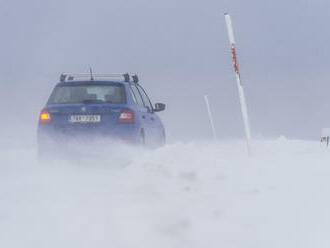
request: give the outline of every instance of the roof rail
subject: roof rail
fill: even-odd
[[[84,78],[88,77],[92,82],[95,78],[115,78],[123,80],[125,82],[130,82],[131,80],[130,81],[131,77],[134,83],[138,83],[139,81],[137,74],[121,73],[107,73],[103,74],[79,73],[62,73],[60,76],[60,82],[64,82],[73,81],[76,77],[79,78]]]

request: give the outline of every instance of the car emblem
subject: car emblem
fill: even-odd
[[[86,112],[86,107],[82,107],[81,110],[82,112]]]

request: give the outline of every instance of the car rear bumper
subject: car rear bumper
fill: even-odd
[[[108,128],[101,127],[97,128],[93,127],[80,127],[76,128],[68,127],[55,127],[51,125],[43,124],[39,125],[38,130],[38,145],[44,145],[53,144],[78,143],[85,144],[83,143],[108,142],[135,143],[138,141],[138,137],[139,129],[136,125],[132,124],[125,123]]]

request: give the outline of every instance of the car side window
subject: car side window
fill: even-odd
[[[137,86],[132,85],[131,86],[130,85],[131,91],[133,95],[133,97],[137,104],[143,107],[144,107],[144,104],[141,96],[137,88],[135,87]]]
[[[139,103],[137,101],[135,95],[131,87],[129,87],[129,90],[134,102],[137,104]]]
[[[139,86],[137,86],[142,97],[145,107],[147,107],[151,112],[153,109],[153,108],[150,100],[146,93],[142,87],[138,85]]]

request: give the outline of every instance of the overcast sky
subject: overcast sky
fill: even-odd
[[[203,94],[208,94],[220,138],[243,137],[243,131],[235,81],[223,13],[229,12],[232,18],[236,39],[242,79],[246,92],[253,137],[276,137],[280,135],[296,138],[318,139],[321,127],[330,126],[329,71],[330,36],[328,27],[330,20],[330,2],[318,0],[237,1],[147,0],[96,1],[42,0],[18,1],[0,0],[0,28],[1,32],[0,47],[0,100],[2,113],[1,122],[3,135],[24,136],[33,139],[39,112],[45,103],[61,71],[86,72],[91,65],[95,72],[138,72],[144,86],[154,102],[163,102],[167,104],[167,111],[160,114],[167,128],[168,137],[172,140],[210,139],[211,134],[203,99]],[[7,132],[14,128],[19,128],[19,132]]]

